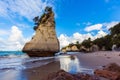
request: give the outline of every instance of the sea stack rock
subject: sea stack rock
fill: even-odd
[[[30,57],[34,57],[49,56],[54,56],[55,53],[59,52],[59,42],[56,35],[55,27],[54,12],[53,12],[51,7],[46,7],[46,8],[43,15],[40,17],[42,18],[36,17],[33,19],[35,22],[35,24],[37,24],[34,28],[35,32],[36,31],[34,36],[32,38],[30,42],[26,43],[24,47],[23,48],[23,52],[27,53]]]

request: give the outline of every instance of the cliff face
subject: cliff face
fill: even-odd
[[[39,22],[40,22],[37,27],[36,29],[36,33],[35,36],[33,36],[32,40],[30,42],[26,43],[23,49],[23,52],[27,53],[29,56],[51,56],[55,54],[55,53],[59,51],[59,42],[56,36],[55,27],[54,14],[52,10],[47,10],[47,13],[46,11],[40,19]]]

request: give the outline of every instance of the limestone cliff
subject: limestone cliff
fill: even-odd
[[[56,36],[55,27],[54,14],[52,10],[52,8],[49,8],[47,7],[44,13],[41,17],[38,22],[38,24],[35,30],[36,32],[34,36],[33,36],[31,41],[25,44],[24,49],[23,47],[23,52],[27,53],[28,55],[32,57],[35,56],[33,57],[44,56],[52,56],[57,52],[59,51],[59,42]]]

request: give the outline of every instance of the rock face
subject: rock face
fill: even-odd
[[[84,74],[80,73],[76,74],[71,74],[67,72],[63,71],[65,70],[60,70],[60,71],[49,74],[46,78],[46,79],[43,80],[100,80],[98,77],[89,75],[90,74]]]
[[[54,14],[52,10],[53,9],[48,7],[46,8],[44,13],[39,20],[40,21],[36,24],[38,24],[35,30],[36,30],[35,34],[32,38],[31,41],[30,41],[27,43],[25,45],[23,49],[23,52],[27,53],[30,57],[34,57],[45,56],[52,56],[57,52],[59,51],[59,42],[56,36],[55,27]]]
[[[102,77],[104,77],[110,80],[120,80],[120,66],[114,63],[112,63],[106,66],[101,70],[102,69],[98,69],[94,71],[95,75]]]
[[[92,48],[91,46],[90,51],[94,52],[99,51],[99,47],[96,45],[92,45]]]

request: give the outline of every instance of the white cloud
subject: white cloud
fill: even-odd
[[[113,21],[108,23],[103,23],[104,27],[105,25],[107,30],[108,30],[112,27],[113,27],[120,22],[117,21]]]
[[[59,36],[60,46],[61,48],[66,46],[71,43],[75,43],[77,41],[81,42],[86,39],[91,38],[91,40],[95,40],[94,39],[106,36],[108,33],[104,31],[108,31],[108,29],[114,26],[120,22],[117,21],[114,21],[110,22],[104,23],[92,25],[85,28],[84,30],[88,32],[89,32],[91,33],[81,34],[77,32],[73,33],[73,35],[71,36],[67,36],[66,34],[62,34]],[[96,33],[95,35],[93,30],[98,30],[97,35]]]
[[[98,38],[103,37],[107,35],[107,33],[101,30],[99,31],[98,32],[94,37],[95,39]]]
[[[67,35],[63,34],[61,34],[58,39],[59,39],[60,43],[60,46],[63,47],[69,44],[70,43],[69,40],[70,39]]]
[[[22,33],[23,32],[19,30],[18,27],[14,26],[12,26],[11,31],[11,35],[9,36],[9,40],[13,42],[16,41],[23,39]]]
[[[119,21],[111,21],[113,22],[108,22],[99,24],[95,24],[90,26],[87,26],[84,30],[88,32],[96,30],[108,30],[112,27],[114,27],[117,23],[118,25]]]
[[[27,29],[25,28],[30,28],[30,25],[28,24],[20,23],[16,23],[16,25],[20,28]]]
[[[88,26],[92,24],[91,22],[84,22],[83,24]]]
[[[16,26],[12,26],[10,32],[9,30],[8,38],[6,39],[3,37],[0,38],[0,43],[1,47],[0,45],[0,50],[21,50],[26,42],[30,40],[30,38],[24,38],[24,37],[21,30],[17,27]]]
[[[4,30],[0,30],[0,36],[3,36],[4,34],[4,36],[9,34],[8,31]]]
[[[101,24],[94,24],[96,25],[87,26],[85,29],[85,31],[89,32],[95,30],[101,30],[103,25]]]
[[[51,0],[0,0],[0,16],[9,17],[14,17],[18,18],[18,16],[24,17],[30,20],[34,18],[32,17],[34,17],[41,14],[46,6],[53,6],[52,3],[54,0],[53,1]]]
[[[91,38],[92,38],[92,35],[89,33],[85,34],[81,34],[77,32],[73,34],[73,41],[71,38],[72,41],[70,42],[75,43],[77,41],[81,42],[86,39]]]
[[[71,43],[76,43],[76,41],[79,41],[80,43],[84,40],[90,38],[92,39],[90,40],[93,40],[97,38],[103,37],[103,36],[107,35],[107,33],[101,30],[100,31],[99,30],[97,34],[93,36],[93,35],[89,33],[85,34],[81,34],[77,32],[75,33],[71,36],[67,36],[66,34],[62,34],[58,37],[60,44],[60,48],[64,47],[70,44]]]

